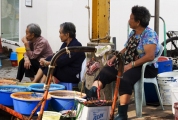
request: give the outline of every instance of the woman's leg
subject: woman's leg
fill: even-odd
[[[133,87],[136,82],[140,79],[141,75],[141,68],[143,67],[139,66],[141,67],[136,67],[131,69],[127,71],[123,74],[123,78],[121,79],[119,88],[120,102],[118,106],[118,114],[115,118],[114,120],[127,120],[128,118],[127,114],[128,108],[128,104],[129,104],[132,93]]]
[[[33,81],[35,77],[35,76],[37,73],[40,67],[39,61],[35,59],[29,59],[31,63],[30,69],[25,69],[25,77],[29,77],[31,81]]]
[[[47,75],[43,75],[43,77],[41,79],[40,83],[45,83],[47,77],[45,76]]]
[[[127,94],[123,94],[125,95],[121,95],[120,98],[120,105],[125,105],[129,103],[130,101],[131,95]]]
[[[93,86],[97,87],[98,88],[103,89],[103,82],[102,84],[101,80],[95,80],[92,85]]]
[[[104,66],[100,72],[95,79],[95,80],[92,85],[92,87],[88,90],[89,89],[85,88],[85,93],[86,93],[88,98],[93,97],[95,97],[96,99],[97,95],[97,88],[103,89],[107,83],[108,84],[111,83],[111,82],[116,80],[116,76],[118,72],[115,68],[114,66],[110,66],[112,67],[105,65],[107,66]]]
[[[43,72],[41,68],[39,68],[37,74],[35,76],[34,80],[31,82],[36,83],[40,82],[41,79],[43,75]]]
[[[22,58],[19,63],[18,72],[17,70],[17,75],[16,79],[17,79],[21,82],[23,78],[25,72],[24,63],[24,61],[25,63],[24,58]]]

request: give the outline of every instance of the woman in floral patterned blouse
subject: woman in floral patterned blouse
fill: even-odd
[[[134,29],[132,30],[126,43],[124,49],[123,49],[119,52],[124,55],[125,61],[125,63],[123,77],[120,82],[119,91],[120,99],[120,103],[118,107],[118,114],[115,118],[115,120],[127,120],[127,116],[128,104],[129,103],[132,92],[133,87],[136,82],[141,78],[141,73],[142,65],[147,62],[154,60],[154,59],[157,55],[160,47],[159,44],[158,37],[155,31],[148,27],[150,19],[150,14],[147,8],[146,8],[142,6],[133,6],[131,12],[130,18],[128,22],[129,22],[130,28]],[[113,63],[116,57],[117,56],[113,56],[112,58],[107,61],[107,65],[103,67],[103,68],[98,75],[95,80],[90,90],[86,90],[87,96],[90,97],[97,97],[97,93],[96,92],[98,87],[103,88],[106,86],[104,85],[111,83],[111,82],[116,80],[116,76],[118,72],[115,68],[114,69]],[[156,77],[157,73],[157,68],[155,64],[154,64],[147,66],[145,72],[145,77],[148,78],[152,78]]]

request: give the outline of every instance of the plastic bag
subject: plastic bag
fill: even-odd
[[[97,60],[96,62],[93,58],[87,63],[87,69],[86,74],[89,75],[93,75],[99,68],[100,70],[100,64]]]

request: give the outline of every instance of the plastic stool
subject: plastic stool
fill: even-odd
[[[59,84],[64,85],[66,88],[66,90],[73,90],[73,87],[77,87],[78,85],[79,84],[71,83],[60,82]]]

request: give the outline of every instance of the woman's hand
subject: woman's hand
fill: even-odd
[[[26,37],[25,35],[22,39],[22,41],[25,45],[26,42],[27,44],[28,42],[26,38]]]
[[[124,72],[125,72],[130,69],[132,68],[132,64],[130,63],[124,66]]]
[[[30,69],[31,63],[29,59],[25,59],[24,66],[24,68],[29,69]]]
[[[114,64],[113,63],[116,57],[117,56],[113,56],[112,58],[107,61],[107,65],[109,66],[113,66]]]
[[[40,65],[43,67],[45,67],[45,62],[46,62],[45,58],[41,58],[39,61]]]

